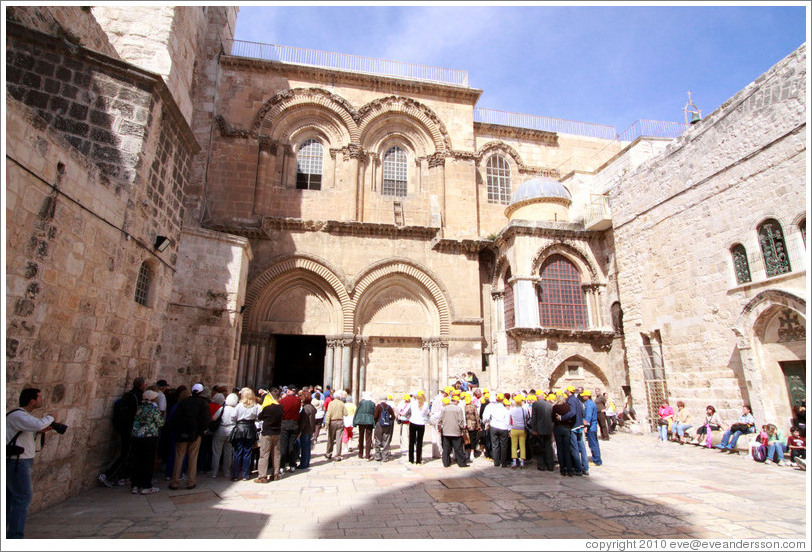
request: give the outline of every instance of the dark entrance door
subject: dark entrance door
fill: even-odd
[[[326,348],[326,340],[324,336],[293,335],[275,335],[276,345],[272,382],[272,386],[296,385],[299,389],[305,385],[322,385],[324,377],[323,373]]]
[[[805,361],[784,361],[779,363],[784,374],[788,391],[791,406],[793,406],[801,404],[802,399],[806,397],[806,390],[805,386],[806,376],[806,368]]]

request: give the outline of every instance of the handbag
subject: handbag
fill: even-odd
[[[212,420],[208,423],[207,430],[210,434],[215,434],[221,425],[224,407],[221,406],[219,414],[216,418]]]
[[[470,443],[470,436],[468,432],[464,430],[462,433],[462,438],[464,446],[465,445],[469,445]]]

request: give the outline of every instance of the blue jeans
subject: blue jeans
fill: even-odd
[[[597,431],[587,431],[587,439],[589,446],[589,448],[592,453],[593,462],[597,465],[602,465],[602,462],[599,444],[598,441],[598,435]]]
[[[674,423],[672,426],[672,437],[677,435],[681,438],[684,437],[684,431],[692,427],[692,425],[688,424]]]
[[[22,539],[29,506],[33,496],[31,481],[31,470],[33,463],[33,459],[18,459],[6,459],[6,498],[7,510],[6,539]]]
[[[232,478],[237,478],[248,479],[251,472],[251,459],[254,443],[254,439],[237,439],[233,444]]]
[[[658,425],[659,440],[666,441],[668,440],[667,434],[668,432],[668,426],[666,425]]]
[[[571,431],[570,440],[571,451],[573,462],[573,471],[576,473],[580,472],[587,473],[589,468],[586,448],[581,431]]]
[[[768,445],[767,452],[766,461],[769,461],[773,460],[773,455],[777,454],[778,457],[776,461],[780,462],[784,460],[784,452],[788,451],[788,446],[779,441],[773,441]]]
[[[554,435],[555,439],[560,471],[561,474],[564,475],[573,471],[572,466],[572,460],[571,447],[569,446],[570,430],[566,425],[554,425]]]
[[[742,435],[752,433],[752,430],[746,432],[736,431],[732,433],[732,441],[731,438],[731,431],[727,429],[724,433],[720,444],[721,448],[726,448],[731,449],[735,448],[738,440]]]
[[[308,468],[310,463],[312,445],[311,447],[312,438],[312,434],[306,434],[302,433],[299,438],[301,459],[300,462],[299,467],[303,469]]]

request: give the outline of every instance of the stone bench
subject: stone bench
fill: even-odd
[[[757,435],[756,433],[751,433],[740,436],[735,447],[734,451],[738,453],[747,453],[749,456],[750,450],[750,445],[755,439]],[[715,430],[711,432],[711,439],[712,447],[721,444],[724,432],[723,430]],[[697,445],[693,440],[696,435],[692,434],[690,435],[691,443]],[[704,439],[702,444],[696,446],[704,446]],[[688,437],[688,433],[686,431],[686,437]]]

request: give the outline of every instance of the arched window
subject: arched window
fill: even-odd
[[[314,139],[307,139],[300,147],[297,156],[297,164],[296,187],[298,189],[321,190],[323,166],[323,147],[321,143]]]
[[[539,295],[540,321],[542,327],[568,328],[579,329],[588,328],[588,321],[587,310],[579,272],[573,264],[562,255],[554,255],[547,259],[541,269],[541,290]]]
[[[804,247],[806,246],[806,221],[805,216],[798,224],[799,230],[801,234]]]
[[[773,219],[767,219],[758,226],[758,238],[764,260],[766,275],[770,277],[785,273],[790,272],[791,268],[788,254],[785,243],[781,226],[779,222]]]
[[[738,284],[742,284],[750,282],[751,278],[746,250],[742,244],[736,244],[730,248],[736,280]]]
[[[512,286],[509,282],[511,275],[510,269],[508,269],[504,278],[504,311],[505,329],[512,329],[515,325],[514,295]]]
[[[395,146],[388,149],[383,156],[383,177],[382,194],[385,195],[405,197],[407,194],[407,157],[405,151]]]
[[[486,167],[487,197],[489,203],[494,203],[509,204],[511,192],[510,177],[510,167],[505,158],[499,155],[493,155],[488,159]]]
[[[148,306],[149,292],[153,277],[151,268],[145,261],[140,266],[136,282],[134,298],[135,302],[144,306]]]

